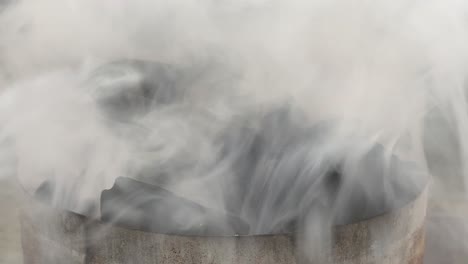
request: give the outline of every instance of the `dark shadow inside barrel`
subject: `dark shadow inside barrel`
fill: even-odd
[[[167,175],[160,171],[147,172],[141,181],[124,177],[118,178],[111,189],[102,191],[100,204],[89,204],[90,212],[100,208],[101,220],[134,229],[169,234],[192,235],[249,235],[294,233],[311,213],[321,206],[323,214],[333,210],[333,215],[329,220],[335,225],[344,225],[372,218],[401,207],[415,199],[425,186],[425,175],[419,171],[414,164],[400,160],[396,156],[388,154],[380,144],[371,144],[353,163],[353,167],[347,165],[346,157],[338,155],[327,157],[325,145],[329,143],[331,136],[337,128],[338,120],[326,121],[310,124],[301,110],[286,103],[262,109],[250,109],[232,119],[213,139],[213,143],[220,151],[217,160],[206,171],[207,175],[220,166],[229,167],[229,172],[211,183],[223,189],[224,210],[215,210],[168,191],[159,178],[177,178],[177,172]],[[103,113],[114,123],[128,124],[135,118],[153,110],[183,101],[187,83],[196,81],[197,73],[193,69],[176,67],[160,63],[140,61],[117,61],[99,68],[89,78],[88,83]],[[36,191],[37,198],[50,202],[56,187],[51,179]],[[349,141],[367,141],[358,138],[348,138]],[[129,175],[137,180],[140,175]]]

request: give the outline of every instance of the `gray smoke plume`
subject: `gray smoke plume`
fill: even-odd
[[[465,86],[468,57],[467,4],[458,0],[408,1],[304,1],[247,0],[241,1],[146,0],[124,1],[87,0],[75,1],[38,0],[34,1],[12,1],[0,9],[0,162],[2,175],[16,174],[22,185],[31,193],[45,189],[53,205],[95,217],[100,217],[102,190],[111,190],[119,177],[127,177],[144,184],[157,185],[176,195],[178,202],[191,201],[197,209],[183,210],[174,219],[186,219],[186,210],[201,215],[195,223],[179,223],[186,231],[203,221],[203,210],[213,210],[228,225],[220,230],[233,233],[230,216],[248,225],[249,234],[282,233],[301,228],[310,244],[319,241],[325,248],[331,237],[331,226],[371,216],[399,206],[412,199],[425,185],[425,176],[433,174],[432,201],[445,215],[453,209],[446,203],[455,199],[465,205],[468,116]],[[451,241],[464,241],[466,232],[452,232]],[[156,197],[142,197],[140,205]]]

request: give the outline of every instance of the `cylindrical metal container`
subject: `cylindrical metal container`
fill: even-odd
[[[233,236],[228,237],[167,235],[123,228],[98,221],[66,211],[52,208],[31,200],[31,207],[24,211],[21,218],[22,224],[22,242],[25,264],[52,264],[56,263],[85,264],[119,264],[123,263],[194,264],[285,264],[304,263],[297,252],[297,241],[292,234],[271,235]],[[328,258],[328,263],[345,264],[364,264],[368,263],[385,264],[413,264],[422,263],[424,248],[424,221],[426,212],[427,190],[426,186],[417,198],[400,208],[367,220],[334,227],[334,240],[333,249]]]

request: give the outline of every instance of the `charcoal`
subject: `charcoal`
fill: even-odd
[[[177,172],[190,170],[198,162],[181,156],[170,164],[151,166],[135,173],[141,181],[123,177],[117,178],[113,187],[101,193],[101,220],[134,229],[170,234],[189,235],[236,235],[298,232],[307,221],[314,221],[311,217],[319,217],[318,221],[341,225],[367,219],[405,205],[419,194],[424,183],[424,174],[410,163],[406,163],[388,153],[382,145],[368,142],[366,138],[349,138],[350,145],[328,155],[326,150],[329,143],[336,144],[333,134],[338,122],[330,121],[311,124],[304,113],[286,104],[263,111],[247,111],[236,117],[218,134],[213,139],[214,149],[220,150],[215,161],[196,173],[219,176],[213,178],[213,186],[220,186],[225,204],[225,211],[211,209],[160,187],[172,180],[180,180]],[[38,199],[53,201],[53,182],[45,182],[37,192]],[[68,209],[74,210],[75,193],[66,193],[69,198],[59,201]],[[355,156],[354,148],[359,149]],[[359,144],[370,149],[363,149]]]
[[[325,210],[336,209],[332,221],[336,224],[345,224],[371,218],[402,206],[414,199],[424,185],[424,177],[421,171],[402,161],[394,155],[389,156],[381,144],[374,144],[356,160],[351,160],[352,168],[347,160],[356,156],[347,149],[337,155],[330,156],[323,152],[323,147],[330,142],[335,143],[334,138],[326,138],[333,133],[338,123],[332,121],[320,122],[311,125],[302,112],[287,105],[270,109],[264,113],[249,113],[234,121],[218,139],[223,151],[219,161],[229,164],[233,173],[224,176],[224,184],[223,188],[226,192],[226,208],[248,220],[252,232],[257,233],[271,232],[278,233],[294,231],[306,217],[312,217],[309,212],[320,212],[331,217],[331,213]],[[366,138],[361,138],[357,136],[348,140],[356,147],[369,143]]]
[[[231,214],[207,208],[195,202],[177,195],[169,191],[158,186],[145,183],[124,177],[118,177],[111,189],[103,191],[101,197],[101,217],[103,221],[117,224],[125,227],[134,229],[168,234],[191,235],[243,235],[249,233],[249,226],[240,218]]]
[[[336,210],[337,213],[335,221],[336,224],[345,224],[368,219],[394,210],[402,207],[417,197],[425,185],[425,175],[422,170],[410,162],[403,161],[395,155],[391,155],[387,157],[388,154],[383,146],[379,144],[375,144],[358,160],[353,160],[352,168],[348,168],[348,171],[352,171],[352,175],[349,173],[342,176],[346,179],[350,179],[343,186],[339,203],[337,203]]]
[[[333,196],[339,185],[335,164],[330,161],[323,162],[314,169],[307,169],[316,164],[319,153],[313,152],[327,135],[333,124],[325,122],[318,123],[313,126],[303,124],[308,123],[304,113],[287,105],[283,105],[269,110],[265,113],[249,113],[232,123],[221,136],[218,140],[223,149],[220,161],[230,163],[233,173],[225,176],[223,189],[226,193],[226,207],[229,211],[244,216],[254,228],[254,233],[263,233],[268,232],[275,233],[292,232],[305,210],[313,204],[317,191],[310,190],[326,188],[328,196]],[[327,188],[333,182],[334,188]]]
[[[52,178],[47,180],[43,181],[35,191],[33,197],[38,201],[44,204],[48,205],[81,215],[93,217],[97,216],[97,205],[94,201],[83,199],[79,194],[79,188],[77,188],[72,191],[68,192],[64,192],[64,190],[58,189],[56,187],[56,183]]]

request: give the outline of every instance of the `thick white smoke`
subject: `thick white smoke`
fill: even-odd
[[[369,202],[376,195],[370,173],[360,171],[361,163],[378,143],[385,147],[382,157],[384,175],[389,174],[392,155],[414,162],[428,174],[434,174],[433,201],[449,211],[450,207],[445,206],[448,195],[456,191],[460,200],[465,201],[468,149],[468,113],[465,90],[468,64],[468,2],[455,0],[411,1],[270,0],[218,1],[173,0],[95,1],[28,0],[9,3],[0,10],[0,143],[9,146],[0,155],[9,167],[16,166],[18,177],[23,185],[34,190],[46,179],[53,178],[58,190],[53,199],[78,212],[96,213],[100,209],[89,205],[98,202],[102,190],[110,188],[118,176],[127,176],[165,184],[175,192],[210,207],[224,209],[231,190],[220,178],[234,173],[231,166],[238,157],[220,158],[221,148],[212,141],[234,120],[241,120],[246,115],[258,116],[262,120],[265,111],[285,102],[305,113],[298,122],[305,126],[325,120],[337,121],[320,143],[311,143],[314,149],[299,148],[280,161],[262,160],[252,173],[252,188],[244,191],[246,199],[257,199],[255,193],[267,174],[274,183],[265,196],[264,206],[258,216],[237,204],[241,216],[251,223],[252,233],[266,233],[288,219],[293,201],[285,201],[275,212],[285,218],[267,224],[275,199],[284,188],[300,192],[300,186],[309,175],[323,175],[322,171],[334,167],[333,162],[342,161],[346,185],[362,192]],[[127,59],[143,59],[175,66],[174,77],[183,71],[182,90],[176,91],[177,103],[161,106],[151,104],[124,122],[119,121],[99,104],[101,97],[112,96],[113,90],[106,91],[106,80],[88,81],[95,71],[107,63]],[[118,69],[117,86],[138,83],[143,77],[127,68]],[[281,171],[290,172],[290,167],[301,159],[304,166],[295,185]],[[244,138],[231,137],[237,153],[244,153],[252,143],[249,134]],[[137,107],[145,104],[144,99],[130,97],[126,102]],[[254,132],[269,134],[257,126],[261,121],[246,124]],[[399,184],[410,186],[417,183],[414,178],[398,179]],[[281,149],[281,139],[273,135],[268,142]],[[319,229],[332,224],[326,219],[319,219]],[[151,174],[155,170],[163,171],[160,175],[171,175],[169,179]],[[454,241],[464,239],[464,232],[454,232],[460,234]],[[282,130],[281,124],[276,127],[265,121],[274,130]],[[304,192],[306,197],[322,194]],[[319,232],[311,224],[309,232]],[[156,98],[167,96],[156,93]],[[340,214],[334,211],[322,214]]]

